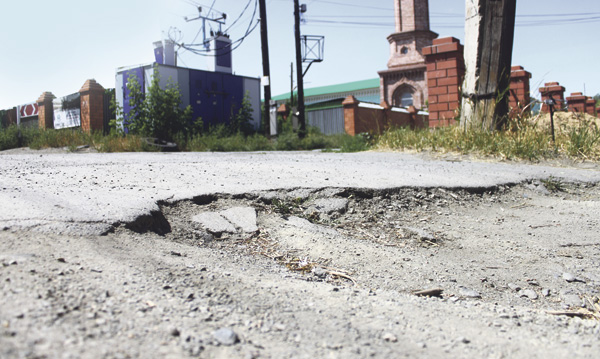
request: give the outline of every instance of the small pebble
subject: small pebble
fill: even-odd
[[[312,271],[315,276],[322,279],[326,277],[327,276],[327,272],[322,268],[317,266],[313,268]]]
[[[458,337],[456,340],[456,342],[461,343],[467,344],[470,343],[470,340],[464,337]]]
[[[237,335],[232,329],[228,328],[221,328],[213,333],[214,338],[215,338],[220,344],[228,346],[236,344],[239,340],[238,336]]]
[[[460,294],[465,297],[470,298],[481,298],[481,297],[480,293],[474,290],[466,288],[460,288]]]
[[[385,333],[382,337],[385,341],[394,343],[398,341],[397,337],[394,334],[390,333]]]
[[[538,299],[538,296],[536,292],[530,289],[526,289],[528,290],[523,290],[519,292],[520,296],[522,297],[526,297],[530,299],[534,300]]]
[[[521,290],[521,287],[515,284],[511,283],[509,283],[508,286],[511,290],[516,291],[517,291],[517,292]]]

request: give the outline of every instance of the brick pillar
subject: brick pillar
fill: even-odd
[[[587,97],[586,104],[586,111],[589,115],[594,116],[596,116],[596,102],[593,98],[589,97]]]
[[[284,121],[286,121],[289,115],[290,110],[287,104],[282,104],[278,107],[277,111],[277,115],[281,116],[282,117]]]
[[[410,118],[410,128],[414,130],[414,129],[418,127],[421,128],[424,126],[420,126],[418,116],[417,116],[419,111],[412,105],[407,108]]]
[[[464,55],[463,56],[464,49],[459,40],[453,37],[448,37],[433,40],[432,46],[423,48],[423,55],[425,56],[427,67],[427,71],[426,75],[428,83],[429,100],[429,126],[434,127],[454,124],[460,104],[461,98],[459,89],[465,74]]]
[[[359,102],[354,96],[350,95],[342,102],[344,114],[344,118],[345,132],[348,134],[353,136],[356,135],[356,121],[358,118],[358,106]]]
[[[40,129],[50,129],[54,128],[54,121],[53,114],[54,110],[52,101],[56,98],[51,92],[45,92],[37,99],[38,107],[38,123]]]
[[[377,131],[379,134],[386,130],[390,128],[392,124],[393,115],[392,114],[392,107],[387,101],[383,100],[380,104],[382,108],[381,115],[376,117],[377,121],[375,124]],[[381,119],[381,121],[378,120]]]
[[[564,93],[565,89],[562,85],[561,87],[558,82],[552,82],[548,83],[545,83],[545,86],[540,88],[539,91],[541,95],[542,102],[550,98],[552,94],[553,99],[557,102],[555,106],[555,110],[559,110],[564,108]],[[544,104],[543,104],[540,112],[549,113],[549,108]]]
[[[523,66],[512,66],[511,71],[509,94],[509,99],[510,117],[514,118],[520,114],[530,113],[531,109],[529,105],[531,101],[530,96],[530,80],[533,75],[529,72],[524,70]]]
[[[579,113],[586,113],[586,105],[587,97],[585,96],[580,92],[575,92],[577,93],[571,93],[571,96],[570,96],[566,98],[568,107],[568,111]]]
[[[81,126],[82,130],[89,133],[93,131],[103,131],[104,105],[104,88],[94,80],[91,79],[86,81],[80,90],[81,112]]]

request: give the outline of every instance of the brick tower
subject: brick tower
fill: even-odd
[[[408,106],[412,105],[418,108],[423,108],[428,97],[428,91],[425,59],[422,52],[423,48],[432,45],[432,41],[439,36],[430,30],[428,0],[395,0],[395,14],[396,32],[387,37],[390,44],[390,58],[388,62],[388,70],[379,71],[381,100],[393,106]]]

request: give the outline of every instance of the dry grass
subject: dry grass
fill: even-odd
[[[600,298],[596,297],[584,297],[586,308],[580,308],[576,310],[558,311],[547,311],[547,313],[552,315],[572,317],[577,317],[582,319],[599,320],[600,322]]]
[[[257,232],[251,236],[242,240],[241,243],[254,255],[260,255],[275,261],[279,264],[284,266],[289,270],[295,272],[299,272],[303,274],[308,274],[319,270],[327,276],[329,281],[347,280],[351,282],[356,286],[357,284],[356,280],[346,271],[328,266],[329,261],[321,258],[317,260],[313,260],[306,256],[300,256],[295,250],[283,250],[277,242],[268,237],[268,235],[262,232]]]
[[[405,150],[430,151],[446,153],[450,152],[502,159],[519,159],[533,161],[564,157],[577,160],[591,160],[596,161],[600,159],[600,122],[597,118],[585,114],[557,113],[555,117],[555,128],[556,142],[552,141],[549,114],[511,121],[506,130],[493,132],[473,130],[465,130],[459,126],[445,127],[433,129],[412,130],[405,128],[393,129],[380,136],[374,145],[374,149],[381,150]]]
[[[555,130],[558,132],[563,132],[566,130],[575,128],[581,125],[582,122],[591,125],[595,124],[596,126],[600,127],[600,118],[586,114],[570,112],[556,112],[554,115],[554,120]],[[551,123],[550,114],[546,113],[534,116],[529,119],[530,123],[543,129],[550,130]]]
[[[95,140],[93,146],[100,152],[114,153],[115,152],[133,152],[157,150],[152,148],[144,141],[142,137],[133,135],[120,136],[118,135],[110,135],[108,136],[98,136]]]

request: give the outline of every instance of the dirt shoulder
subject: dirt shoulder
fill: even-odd
[[[385,190],[334,189],[257,192],[234,195],[211,195],[161,206],[164,234],[137,233],[122,226],[106,236],[71,236],[7,230],[0,232],[0,357],[30,358],[57,357],[118,358],[138,357],[173,358],[283,358],[444,357],[595,357],[600,349],[600,325],[597,302],[600,292],[600,238],[597,233],[600,190],[599,186],[548,181],[470,191],[432,188],[404,188]],[[252,233],[209,230],[196,220],[201,213],[222,213],[233,208],[254,208],[258,230]],[[438,296],[416,296],[415,291],[433,289]]]

